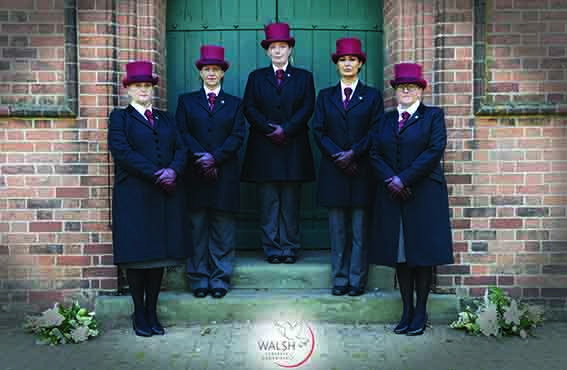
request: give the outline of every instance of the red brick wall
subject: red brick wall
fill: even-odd
[[[567,123],[566,112],[567,68],[566,29],[567,1],[536,2],[519,0],[498,1],[462,0],[384,0],[385,93],[388,107],[394,104],[389,83],[394,63],[409,61],[423,63],[429,84],[424,101],[445,108],[449,138],[445,162],[449,185],[456,264],[438,268],[438,290],[480,296],[489,285],[501,285],[516,295],[544,301],[552,308],[565,311],[567,272],[567,151]],[[108,228],[108,202],[106,154],[106,118],[111,108],[127,103],[121,81],[124,62],[140,58],[153,60],[160,78],[157,104],[165,107],[165,1],[149,0],[7,1],[0,4],[0,79],[0,233],[0,306],[28,309],[67,296],[112,293],[117,285],[116,270],[111,261],[111,235]],[[59,89],[52,101],[39,94],[30,95],[32,91]],[[68,15],[76,11],[78,21],[74,38]],[[31,29],[24,36],[17,27]],[[19,98],[29,104],[15,104]],[[61,15],[66,21],[61,29]]]
[[[397,62],[416,61],[425,66],[430,84],[424,99],[426,103],[443,106],[446,114],[449,139],[445,160],[453,217],[455,265],[438,268],[438,290],[473,296],[482,295],[488,286],[497,285],[504,287],[514,295],[545,302],[552,316],[565,318],[567,290],[567,150],[567,104],[567,26],[564,21],[567,11],[567,1],[536,2],[515,0],[503,1],[474,1],[468,0],[434,1],[385,1],[386,77],[391,76],[391,66]]]
[[[125,92],[120,83],[125,62],[141,58],[152,60],[157,64],[156,73],[165,77],[164,46],[165,3],[149,1],[72,0],[60,1],[18,1],[3,1],[0,7],[1,32],[0,41],[0,78],[8,84],[1,83],[0,95],[0,306],[5,309],[33,311],[68,297],[90,300],[98,293],[114,293],[117,286],[117,271],[112,262],[111,234],[108,224],[108,177],[106,135],[107,116],[112,108],[125,103]],[[157,94],[156,105],[165,106],[158,97],[165,96],[165,80],[161,81]],[[73,88],[78,105],[60,96],[73,97]],[[79,22],[71,28],[73,14]]]

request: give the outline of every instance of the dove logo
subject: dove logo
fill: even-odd
[[[315,347],[315,336],[313,330],[307,322],[302,321],[275,321],[269,330],[264,330],[262,336],[257,342],[257,348],[261,355],[262,361],[269,361],[282,368],[298,368],[306,363],[312,357]]]

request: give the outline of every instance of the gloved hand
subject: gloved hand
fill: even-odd
[[[355,158],[354,157],[354,153],[352,149],[351,150],[339,152],[331,156],[334,160],[335,165],[344,170],[351,165]]]
[[[213,156],[209,153],[205,152],[199,152],[194,154],[196,158],[195,163],[199,169],[203,171],[211,167],[215,166],[215,160]]]
[[[410,198],[411,194],[411,190],[405,186],[398,176],[394,176],[385,180],[387,187],[391,194],[395,199],[402,200],[406,200]]]
[[[358,163],[357,165],[356,161],[352,161],[350,165],[343,170],[347,175],[352,176],[356,176],[358,173]]]
[[[269,123],[269,126],[274,128],[275,130],[272,132],[266,135],[269,139],[270,138],[273,143],[277,145],[280,145],[284,143],[286,138],[285,133],[282,127],[278,124]]]
[[[161,183],[168,182],[174,182],[176,179],[177,174],[176,173],[173,169],[169,168],[163,168],[154,173],[155,176],[158,176],[155,183],[159,185],[161,185]]]

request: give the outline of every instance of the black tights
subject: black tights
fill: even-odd
[[[143,315],[146,311],[149,313],[155,313],[157,308],[157,303],[163,276],[164,268],[139,269],[133,269],[129,268],[126,270],[126,274],[130,290],[134,305],[135,315]]]
[[[405,263],[397,263],[396,270],[402,300],[404,313],[411,313],[415,310],[417,313],[424,314],[426,313],[427,302],[432,282],[432,274],[433,270],[432,266],[410,266]],[[416,305],[413,304],[413,293],[415,289],[416,295]]]

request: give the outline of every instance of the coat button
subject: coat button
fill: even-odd
[[[159,141],[156,137],[155,142],[155,143],[159,143]]]
[[[158,158],[161,158],[161,154],[159,152],[157,155]]]
[[[153,133],[156,137],[158,135],[157,132],[154,131]]]
[[[212,129],[210,128],[209,127],[207,131],[209,132],[212,132]]]

